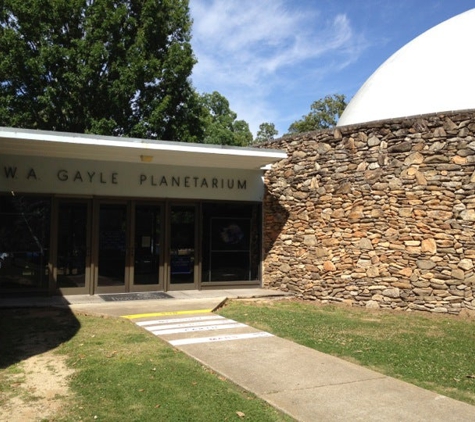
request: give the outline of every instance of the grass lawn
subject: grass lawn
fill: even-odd
[[[16,383],[21,383],[21,360],[54,347],[54,353],[66,356],[67,366],[76,369],[69,382],[73,397],[68,399],[63,412],[51,419],[55,421],[169,421],[230,421],[243,419],[253,421],[289,421],[293,420],[232,383],[214,373],[144,330],[123,319],[75,315],[62,311],[36,313],[32,310],[0,310],[0,407],[15,396],[15,389],[11,387],[11,377],[15,375]]]
[[[222,315],[294,341],[303,345],[365,366],[390,376],[395,377],[441,394],[475,405],[475,319],[451,316],[391,311],[377,311],[340,305],[335,306],[292,300],[281,301],[231,301],[218,312]]]

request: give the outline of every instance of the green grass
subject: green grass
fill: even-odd
[[[75,398],[68,400],[68,406],[63,414],[57,417],[56,421],[220,421],[244,419],[254,421],[282,421],[291,420],[252,395],[239,388],[127,320],[74,315],[62,310],[0,310],[0,405],[17,390],[11,386],[11,377],[22,383],[21,361],[29,356],[55,348],[55,352],[67,357],[69,366],[77,370],[69,381]],[[371,310],[341,306],[321,306],[311,302],[289,301],[275,301],[265,302],[231,301],[218,312],[223,315],[327,353],[364,365],[380,372],[474,405],[475,399],[475,320],[451,316]]]
[[[323,352],[357,363],[383,373],[465,402],[475,405],[475,320],[449,316],[439,316],[428,314],[369,310],[344,306],[318,305],[312,302],[290,301],[253,302],[245,301],[231,301],[219,313],[223,315]]]
[[[241,389],[129,321],[122,319],[65,314],[57,310],[38,316],[32,311],[18,312],[0,311],[0,391],[11,393],[8,383],[9,375],[23,358],[48,348],[41,345],[41,339],[48,340],[50,347],[57,347],[55,352],[67,356],[68,365],[76,370],[69,383],[74,394],[63,414],[55,417],[55,421],[157,421],[228,421],[244,419],[251,421],[288,421],[292,420],[253,395]],[[31,336],[33,347],[26,353],[21,343]],[[43,329],[46,335],[38,335]]]

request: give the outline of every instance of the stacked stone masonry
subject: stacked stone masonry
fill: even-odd
[[[260,145],[260,147],[286,150],[289,158],[274,165],[265,177],[267,190],[264,207],[264,287],[293,292],[298,297],[326,302],[344,302],[359,306],[458,314],[462,309],[475,310],[475,110],[391,120],[294,135]]]

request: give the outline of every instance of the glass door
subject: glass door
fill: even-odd
[[[50,273],[49,269],[50,253],[50,235],[51,199],[46,197],[14,195],[0,196],[0,292],[48,292]]]
[[[131,290],[136,291],[143,291],[163,289],[163,276],[162,272],[163,264],[163,241],[162,237],[163,227],[162,221],[163,207],[157,204],[138,204],[135,206],[133,236],[134,241],[133,250],[133,274]]]
[[[126,275],[128,267],[129,252],[128,243],[128,213],[127,204],[122,202],[110,203],[105,202],[99,204],[99,208],[97,216],[96,249],[96,267],[95,271],[96,287],[96,293],[120,293],[126,291]]]
[[[169,277],[169,290],[179,290],[192,289],[196,288],[197,281],[196,277],[197,273],[196,246],[196,207],[193,205],[171,205],[170,210],[170,216],[169,269],[168,273]]]
[[[57,207],[56,263],[55,272],[56,288],[60,290],[62,294],[84,293],[88,293],[90,288],[89,282],[90,278],[90,202],[77,200],[60,200]]]

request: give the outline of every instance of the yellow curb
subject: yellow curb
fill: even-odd
[[[203,310],[195,310],[175,311],[161,312],[140,314],[126,315],[122,316],[123,318],[132,319],[145,318],[149,317],[168,316],[177,315],[192,314],[209,313],[213,312],[213,309],[205,309]]]

